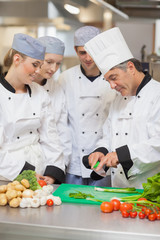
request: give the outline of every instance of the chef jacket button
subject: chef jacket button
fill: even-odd
[[[124,99],[125,100],[127,100],[126,96]]]
[[[125,133],[125,135],[128,135],[128,133]]]
[[[122,170],[120,173],[121,174],[123,174]]]
[[[139,98],[140,98],[139,94],[138,97]]]
[[[47,91],[48,92],[49,92],[48,88]]]
[[[129,113],[129,115],[132,115],[132,113]]]
[[[7,98],[10,100],[11,100],[11,97]]]
[[[97,116],[99,116],[98,112],[96,115]]]
[[[112,174],[114,174],[114,171],[112,171]]]
[[[85,132],[82,132],[83,135]]]
[[[100,98],[98,95],[97,98]]]
[[[118,133],[115,134],[118,135]]]
[[[36,115],[34,112],[33,115]]]
[[[97,132],[94,133],[97,134]]]
[[[83,112],[82,116],[86,115],[84,114]]]
[[[17,140],[18,139],[21,137],[17,136]]]
[[[30,134],[32,134],[32,131],[30,131]]]
[[[82,149],[82,152],[84,152],[84,149]]]
[[[81,76],[79,76],[79,79],[81,79]]]

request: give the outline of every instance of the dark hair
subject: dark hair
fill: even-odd
[[[128,60],[117,65],[112,68],[112,69],[117,68],[119,68],[125,71],[126,71],[126,67],[128,62],[131,61],[134,65],[136,69],[138,72],[142,72],[143,70],[142,65],[140,61],[134,58],[132,58]]]
[[[7,53],[4,58],[4,59],[3,63],[4,67],[10,68],[13,62],[13,57],[15,54],[19,54],[24,60],[26,57],[27,56],[11,48]]]

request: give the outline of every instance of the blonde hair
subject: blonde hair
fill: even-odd
[[[7,53],[4,58],[3,64],[4,66],[5,67],[9,69],[11,66],[13,62],[13,58],[15,54],[19,54],[24,60],[26,57],[27,56],[11,48]]]

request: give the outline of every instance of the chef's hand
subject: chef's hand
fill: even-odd
[[[36,175],[37,181],[42,180],[44,180],[47,184],[51,185],[49,184],[54,184],[55,180],[53,177],[47,176],[43,176],[41,175],[36,173]]]
[[[43,180],[48,184],[50,185],[55,183],[55,178],[48,176],[43,176]]]
[[[97,161],[101,161],[101,160],[105,155],[103,153],[99,152],[95,152],[91,154],[90,154],[88,158],[89,162],[89,164],[91,167],[92,170],[94,166],[97,162]]]
[[[118,157],[116,152],[111,152],[106,155],[107,156],[102,157],[98,166],[95,170],[98,171],[105,165],[108,167],[112,167],[117,168],[117,166],[119,163]]]
[[[42,180],[43,180],[43,176],[39,174],[36,173],[36,175],[37,181]]]

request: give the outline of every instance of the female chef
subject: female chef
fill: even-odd
[[[59,39],[55,37],[47,36],[43,37],[41,37],[38,39],[46,48],[46,52],[45,56],[44,63],[41,67],[40,71],[35,80],[35,82],[39,83],[48,93],[51,99],[52,109],[56,123],[58,132],[63,150],[63,153],[65,161],[65,165],[67,166],[69,161],[69,158],[71,154],[71,140],[69,130],[67,124],[67,113],[64,93],[57,81],[55,81],[54,76],[54,75],[60,67],[61,63],[62,63],[65,47],[63,42]]]
[[[0,173],[1,179],[13,180],[25,169],[35,170],[37,174],[37,180],[39,175],[44,175],[44,179],[49,185],[56,181],[63,182],[64,178],[64,168],[63,157],[56,130],[55,122],[51,112],[50,104],[50,100],[44,89],[37,84],[33,82],[43,63],[45,52],[45,47],[37,40],[25,34],[18,33],[14,35],[12,46],[4,60],[4,66],[8,67],[8,71],[5,77],[0,77],[0,112],[1,110],[0,123]]]

